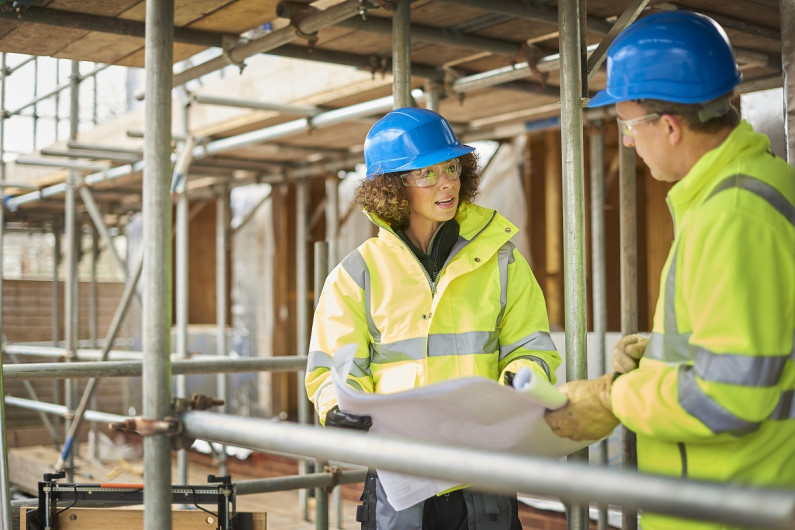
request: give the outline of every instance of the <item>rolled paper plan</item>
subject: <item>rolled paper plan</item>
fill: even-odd
[[[567,397],[554,386],[545,378],[537,375],[529,367],[523,367],[515,375],[512,383],[514,388],[519,391],[531,396],[538,402],[543,404],[547,409],[554,410],[564,407],[567,403]]]

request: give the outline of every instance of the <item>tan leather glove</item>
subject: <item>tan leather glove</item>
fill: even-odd
[[[648,339],[640,335],[634,334],[622,337],[616,344],[613,349],[612,368],[617,372],[622,373],[626,373],[637,368],[640,360],[643,356],[648,343]]]
[[[552,411],[548,409],[545,413],[545,420],[555,434],[561,437],[569,438],[576,441],[589,440],[597,440],[608,436],[619,423],[618,419],[613,415],[610,397],[611,388],[615,373],[609,373],[597,379],[588,379],[571,381],[560,386],[559,390],[568,396],[568,403],[565,407]]]

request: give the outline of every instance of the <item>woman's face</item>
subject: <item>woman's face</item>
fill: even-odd
[[[415,171],[405,176],[403,181],[407,183],[407,194],[411,209],[408,223],[409,227],[419,228],[420,225],[430,225],[435,227],[453,218],[456,213],[459,199],[461,166],[458,160],[449,161]],[[413,184],[422,178],[423,172],[432,171],[437,175],[434,185],[422,187]],[[455,164],[456,168],[451,168],[451,164]]]

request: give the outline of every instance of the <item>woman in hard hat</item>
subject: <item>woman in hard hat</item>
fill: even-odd
[[[473,147],[462,145],[443,116],[426,109],[402,108],[389,113],[371,128],[363,145],[367,176],[355,192],[355,201],[379,228],[379,233],[347,256],[329,275],[319,299],[312,330],[305,387],[324,425],[368,429],[371,418],[340,412],[329,373],[334,352],[351,343],[357,348],[348,383],[365,392],[394,393],[454,378],[480,376],[506,384],[522,366],[553,382],[560,358],[550,337],[544,297],[528,264],[511,241],[519,229],[497,212],[472,204],[481,180]],[[367,478],[357,518],[365,529],[519,529],[516,498],[463,489],[436,496],[402,511],[392,509],[375,474]]]

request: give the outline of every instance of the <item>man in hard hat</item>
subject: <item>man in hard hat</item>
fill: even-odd
[[[635,336],[622,339],[614,353],[614,372],[594,380],[571,381],[560,388],[570,397],[568,407],[546,414],[547,422],[557,434],[577,440],[598,439],[608,435],[619,422],[636,433],[639,471],[684,478],[761,486],[795,488],[795,187],[795,168],[772,154],[768,137],[754,132],[729,102],[734,88],[742,80],[728,38],[720,26],[707,16],[676,10],[643,17],[620,34],[608,50],[607,87],[590,101],[591,108],[614,103],[625,146],[634,146],[655,179],[675,183],[667,197],[674,221],[674,240],[662,273],[660,290],[649,344]],[[642,517],[642,529],[699,529],[727,527],[648,513]]]
[[[462,145],[443,116],[426,109],[402,108],[390,112],[371,128],[363,145],[367,176],[355,191],[355,199],[379,230],[377,237],[367,240],[335,267],[325,282],[313,321],[305,389],[325,426],[369,429],[370,418],[340,411],[330,375],[334,352],[350,343],[357,347],[348,383],[365,392],[389,394],[455,378],[479,376],[505,383],[524,366],[551,382],[561,359],[550,337],[545,300],[528,264],[511,241],[519,229],[495,211],[472,204],[481,180],[473,147]],[[369,473],[357,518],[365,529],[392,530],[514,530],[520,528],[516,496],[497,495],[461,487],[398,511],[391,506],[377,476]]]

